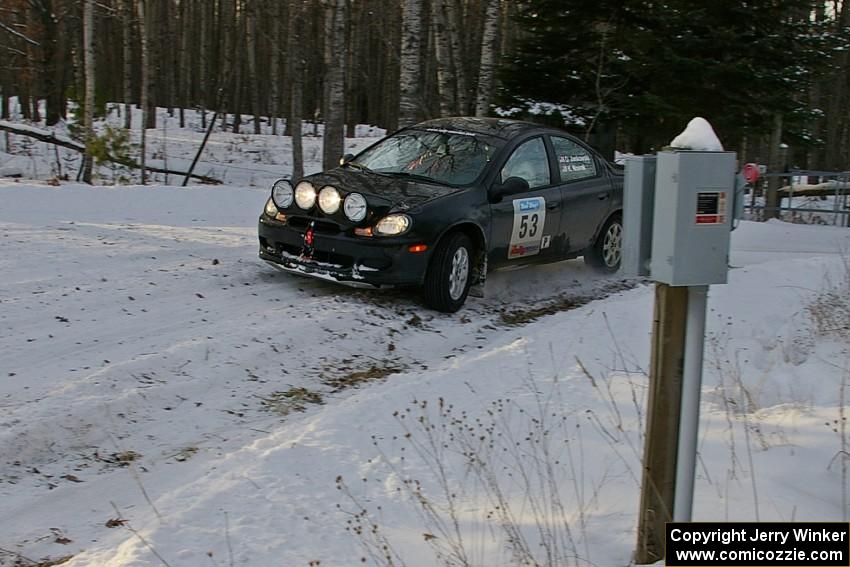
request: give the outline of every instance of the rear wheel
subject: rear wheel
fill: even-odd
[[[602,272],[613,273],[619,269],[622,257],[623,237],[622,217],[617,213],[607,221],[593,245],[585,251],[584,259],[586,264]]]
[[[451,313],[456,312],[464,303],[467,297],[472,279],[471,264],[474,257],[474,247],[469,237],[462,232],[456,232],[446,236],[440,241],[432,257],[425,279],[424,288],[426,305],[439,311]]]

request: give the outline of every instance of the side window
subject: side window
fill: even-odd
[[[596,176],[596,165],[593,158],[586,149],[571,140],[564,138],[552,136],[551,139],[555,152],[560,178],[562,182],[572,181]]]
[[[535,138],[524,143],[516,148],[501,170],[501,181],[503,182],[510,177],[519,177],[527,181],[530,188],[542,187],[550,184],[550,171],[545,146],[542,138]]]

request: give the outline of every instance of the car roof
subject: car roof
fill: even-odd
[[[548,131],[566,134],[566,133],[548,126],[529,122],[497,118],[471,117],[451,117],[430,120],[415,125],[414,128],[454,131],[491,136],[504,139],[509,139],[533,130],[540,131]]]

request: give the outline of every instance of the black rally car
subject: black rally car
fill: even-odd
[[[622,225],[622,174],[592,149],[566,132],[532,123],[490,118],[448,118],[428,121],[400,130],[356,155],[346,155],[337,169],[307,176],[294,187],[286,180],[278,180],[259,220],[259,257],[282,270],[359,286],[423,286],[428,306],[453,313],[464,303],[472,283],[483,283],[488,269],[514,264],[553,262],[583,255],[588,264],[611,273],[620,266]]]

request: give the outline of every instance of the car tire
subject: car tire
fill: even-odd
[[[585,251],[584,258],[586,264],[598,271],[605,273],[615,273],[619,268],[622,260],[623,242],[623,229],[621,216],[618,212],[606,222],[593,245]]]
[[[433,254],[425,277],[424,286],[425,302],[429,307],[442,312],[454,313],[463,305],[468,295],[472,279],[472,263],[475,256],[473,244],[469,237],[461,232],[453,232],[442,238]]]

